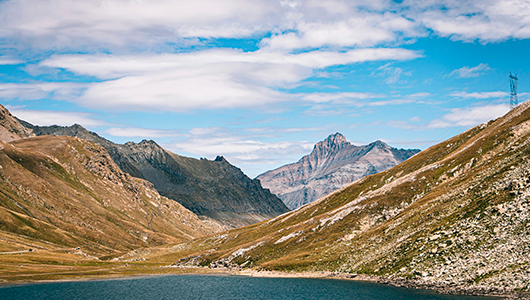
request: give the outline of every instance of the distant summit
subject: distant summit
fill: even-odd
[[[415,149],[400,149],[394,148],[379,140],[364,146],[356,146],[346,140],[345,136],[338,132],[329,136],[324,140],[316,144],[310,154],[302,157],[299,161],[262,174],[257,177],[265,188],[268,188],[281,199],[291,210],[314,201],[360,178],[386,170],[402,162],[421,150]]]

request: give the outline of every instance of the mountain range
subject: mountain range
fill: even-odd
[[[252,225],[220,232],[219,223],[202,221],[198,216],[178,203],[159,194],[152,184],[123,171],[104,147],[78,137],[41,135],[21,124],[3,108],[0,118],[0,132],[5,140],[0,141],[0,232],[2,261],[0,272],[2,282],[92,275],[102,272],[110,276],[131,274],[185,272],[214,272],[220,269],[241,272],[281,271],[290,273],[310,272],[343,278],[362,278],[408,287],[436,289],[445,293],[507,295],[517,298],[530,297],[530,131],[530,100],[516,107],[504,116],[477,126],[417,154],[390,169],[364,177],[320,199],[296,209]],[[224,163],[220,156],[214,163]],[[136,145],[153,143],[145,141]]]
[[[269,189],[281,199],[291,209],[295,209],[301,206],[312,202],[353,182],[365,176],[381,172],[397,165],[420,151],[419,149],[400,149],[394,148],[381,141],[376,141],[364,146],[356,146],[347,141],[341,133],[335,133],[315,145],[311,153],[303,157],[297,162],[261,174],[257,178],[265,188]]]
[[[488,294],[510,294],[515,297],[529,297],[530,265],[530,100],[514,108],[504,116],[477,126],[417,154],[393,168],[358,180],[342,189],[298,209],[252,226],[194,240],[180,245],[178,249],[165,251],[163,261],[157,255],[145,256],[151,262],[167,262],[171,256],[175,266],[203,266],[213,268],[272,270],[291,272],[328,272],[345,277],[379,278],[379,281],[408,287],[434,288],[447,293]]]
[[[151,140],[144,140],[139,143],[129,142],[125,144],[116,144],[77,124],[65,127],[61,126],[35,126],[22,120],[18,120],[27,134],[42,136],[46,135],[75,137],[95,143],[105,148],[114,162],[118,165],[120,169],[134,177],[141,178],[151,182],[160,194],[179,203],[201,217],[202,220],[215,223],[226,228],[231,228],[249,225],[285,213],[288,209],[279,198],[262,187],[259,180],[252,180],[239,169],[220,156],[213,160],[189,158],[175,154],[163,148]]]

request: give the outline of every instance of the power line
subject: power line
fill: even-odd
[[[518,105],[518,101],[517,90],[518,80],[517,75],[512,75],[511,71],[509,76],[510,88],[510,92],[511,90],[510,97],[510,109],[512,109]]]

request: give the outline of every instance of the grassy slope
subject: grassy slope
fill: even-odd
[[[212,228],[204,224],[192,213],[176,202],[160,196],[149,183],[121,172],[102,147],[76,138],[43,136],[21,140],[10,143],[2,143],[0,153],[0,238],[11,242],[1,245],[1,252],[19,251],[31,248],[39,250],[49,250],[80,247],[81,252],[99,257],[112,256],[142,247],[149,247],[170,243],[182,242],[212,232]]]
[[[198,263],[205,266],[216,260],[224,258],[241,266],[262,269],[306,271],[321,270],[371,274],[410,278],[418,277],[439,282],[451,282],[462,285],[473,283],[501,286],[511,289],[527,290],[530,278],[525,274],[530,270],[529,202],[530,187],[530,103],[524,103],[506,116],[474,128],[424,151],[390,170],[364,178],[325,198],[271,220],[166,249],[164,254],[147,258],[164,264],[184,258],[181,263]]]

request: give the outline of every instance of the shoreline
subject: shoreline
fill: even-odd
[[[220,276],[239,276],[265,278],[312,278],[363,281],[389,285],[411,289],[415,289],[432,290],[440,294],[453,295],[483,296],[496,297],[503,299],[530,299],[530,293],[521,293],[513,291],[507,291],[497,288],[474,285],[464,286],[459,286],[452,284],[446,284],[415,279],[393,278],[362,274],[352,274],[333,272],[300,272],[296,273],[277,271],[259,271],[248,269],[239,270],[227,269],[211,269],[207,267],[196,267],[192,268],[168,266],[161,266],[156,269],[178,269],[179,272],[156,273],[156,271],[136,274],[106,274],[87,276],[78,278],[23,280],[11,282],[0,282],[0,288],[12,286],[40,284],[67,282],[118,280],[136,279],[167,276],[193,275]]]
[[[393,278],[395,279],[378,276],[362,274],[351,274],[332,272],[308,272],[292,273],[276,271],[265,271],[243,270],[237,274],[246,276],[255,277],[293,278],[312,278],[335,279],[361,281],[365,281],[382,284],[386,284],[398,287],[413,289],[433,290],[440,294],[453,295],[483,296],[496,297],[507,299],[530,299],[530,293],[522,293],[502,290],[497,288],[473,285],[467,286],[461,286],[424,281],[415,279]]]

